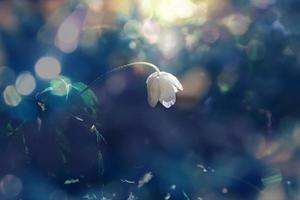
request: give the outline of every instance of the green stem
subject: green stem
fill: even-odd
[[[114,72],[121,70],[125,68],[131,67],[137,65],[142,65],[147,66],[153,68],[159,75],[160,71],[159,68],[153,64],[152,63],[144,62],[135,62],[131,63],[117,67],[101,75],[88,84],[87,87],[77,94],[79,95],[83,94],[86,91],[93,85],[103,78],[105,76]]]

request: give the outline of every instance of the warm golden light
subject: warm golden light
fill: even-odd
[[[197,7],[192,1],[188,0],[143,0],[139,2],[141,7],[142,12],[145,16],[149,18],[153,17],[157,19],[159,21],[163,23],[170,23],[177,22],[177,20],[181,20],[190,18],[194,15],[197,9]]]

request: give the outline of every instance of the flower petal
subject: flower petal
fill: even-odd
[[[177,89],[182,91],[183,90],[183,86],[182,85],[177,78],[177,76],[176,78],[173,74],[165,72],[161,72],[161,75],[167,77],[168,77],[168,78],[171,82]]]
[[[159,79],[160,93],[159,97],[159,101],[167,108],[168,108],[175,104],[176,100],[176,89],[172,84],[168,78],[169,77],[164,76],[160,76]]]
[[[155,107],[159,99],[160,88],[159,87],[159,76],[158,78],[157,73],[153,73],[147,78],[146,82],[147,86],[148,102],[150,106]]]
[[[153,72],[155,73],[150,74],[146,81],[147,86],[148,84],[148,83],[152,81],[156,78],[158,77],[158,73],[157,72]]]
[[[166,102],[168,101],[163,101],[161,102],[163,105],[164,106],[167,108],[169,108],[173,105],[174,105],[176,101],[176,97],[170,101]]]

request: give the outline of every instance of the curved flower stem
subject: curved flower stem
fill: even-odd
[[[85,92],[87,90],[93,85],[100,80],[105,76],[117,71],[121,70],[125,68],[131,67],[137,65],[142,65],[147,66],[153,68],[159,75],[160,71],[159,68],[155,65],[151,63],[147,62],[135,62],[131,63],[117,67],[101,75],[88,84],[87,87],[77,94],[79,95],[79,96]]]

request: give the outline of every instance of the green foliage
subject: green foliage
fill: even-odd
[[[71,87],[70,80],[68,78],[64,77],[59,77],[61,78],[55,79],[50,81],[51,88],[52,90],[52,94],[59,96],[68,96],[69,93],[71,88],[70,85]]]
[[[72,84],[72,88],[73,88],[80,93],[82,92],[82,94],[80,94],[81,98],[83,101],[85,107],[84,109],[85,111],[93,116],[95,116],[97,112],[97,109],[98,99],[94,92],[90,89],[86,89],[88,86],[85,84],[81,82],[77,82]]]

